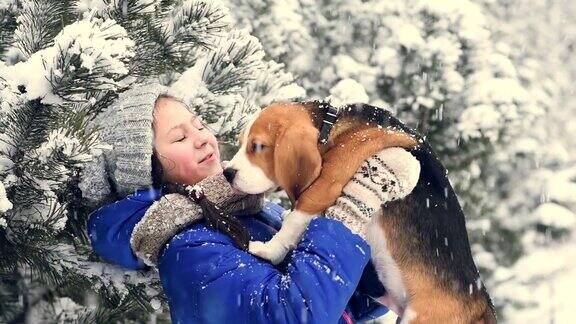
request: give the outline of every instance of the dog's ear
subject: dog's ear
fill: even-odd
[[[312,126],[300,125],[287,125],[281,129],[276,141],[274,151],[274,172],[279,185],[285,190],[293,206],[301,193],[320,175],[322,160],[317,146],[318,132],[316,128]]]

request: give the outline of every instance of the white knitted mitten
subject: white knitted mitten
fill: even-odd
[[[335,204],[327,209],[325,213],[326,217],[342,221],[351,231],[365,238],[365,228],[374,213],[380,210],[382,205],[388,202],[404,198],[413,190],[417,183],[420,175],[420,163],[412,154],[401,148],[394,147],[382,150],[365,161],[352,178],[344,187],[341,196],[336,200]]]

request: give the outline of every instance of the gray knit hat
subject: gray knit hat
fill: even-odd
[[[168,88],[156,82],[148,82],[134,85],[128,90],[120,94],[117,100],[93,120],[93,126],[100,126],[100,140],[104,142],[105,146],[100,152],[96,152],[93,159],[84,166],[79,185],[83,195],[92,204],[97,204],[110,196],[113,185],[119,195],[124,196],[138,189],[152,185],[152,170],[151,159],[153,151],[153,134],[152,125],[154,104],[159,95],[168,93]]]

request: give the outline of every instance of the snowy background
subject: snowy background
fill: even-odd
[[[274,100],[329,97],[334,103],[365,102],[392,110],[399,118],[425,135],[439,154],[465,211],[474,257],[503,323],[574,323],[576,315],[576,215],[576,129],[576,57],[576,2],[569,0],[224,0],[220,1],[184,0],[0,0],[0,322],[35,319],[54,321],[166,320],[166,305],[154,274],[130,272],[99,262],[90,252],[83,224],[94,205],[83,196],[82,171],[97,160],[105,146],[88,122],[135,82],[151,77],[159,78],[209,122],[225,145],[243,122],[243,116]],[[381,321],[394,321],[392,314]]]

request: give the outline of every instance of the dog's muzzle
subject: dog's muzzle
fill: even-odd
[[[231,184],[232,184],[236,175],[238,170],[230,167],[228,167],[224,169],[223,174],[227,181]]]

